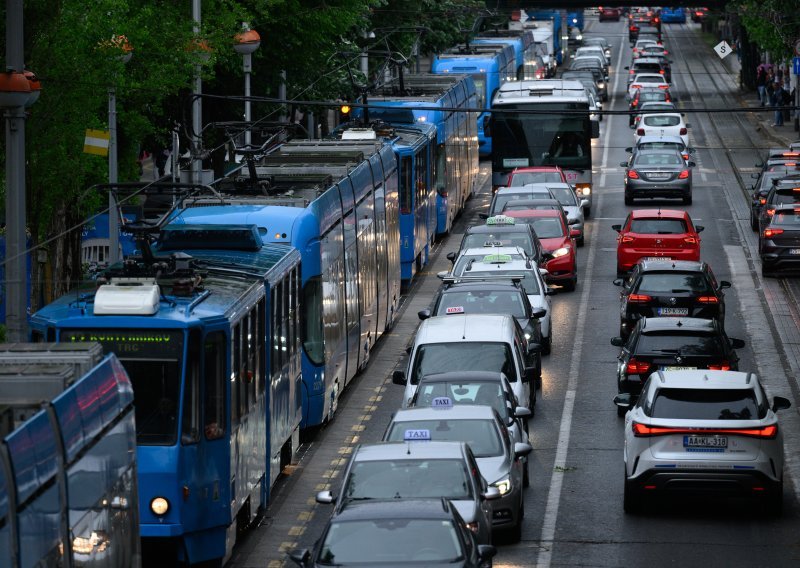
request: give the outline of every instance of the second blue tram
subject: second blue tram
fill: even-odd
[[[533,30],[519,29],[521,30],[493,30],[485,31],[471,40],[472,45],[493,44],[507,44],[513,46],[515,57],[515,76],[516,80],[535,79],[537,50]]]
[[[216,198],[188,202],[175,222],[194,224],[245,223],[257,225],[264,240],[291,244],[301,253],[303,262],[302,277],[303,428],[317,426],[333,416],[342,389],[368,361],[372,347],[385,330],[393,325],[401,296],[399,211],[397,161],[390,144],[373,140],[288,142],[260,160],[254,169],[257,177],[258,194],[244,195],[233,188],[237,176],[248,177],[245,170],[220,183],[218,189],[224,197],[223,204]]]
[[[453,109],[477,109],[477,96],[474,82],[470,76],[453,74],[440,75],[430,74],[414,74],[392,79],[369,97],[370,117],[395,126],[402,126],[414,124],[428,124],[436,127],[436,143],[431,161],[431,183],[435,192],[435,221],[432,225],[437,236],[449,233],[453,222],[476,187],[479,168],[477,124],[473,114]]]
[[[115,353],[132,380],[135,409],[140,529],[144,558],[166,565],[228,559],[239,528],[245,527],[268,502],[273,483],[298,446],[301,415],[301,316],[300,254],[288,245],[263,244],[257,229],[253,225],[192,227],[183,225],[164,228],[153,262],[136,256],[110,268],[94,290],[70,293],[35,313],[30,322],[34,341],[99,342],[106,353]]]
[[[491,135],[489,131],[489,112],[493,95],[502,84],[516,76],[515,64],[516,60],[513,48],[509,45],[486,44],[481,46],[460,47],[434,57],[431,70],[435,74],[469,74],[474,80],[477,96],[476,108],[484,110],[472,117],[476,120],[480,157],[491,156]]]

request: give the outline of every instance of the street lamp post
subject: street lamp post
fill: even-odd
[[[235,37],[236,42],[234,46],[235,51],[243,56],[244,88],[245,101],[244,104],[244,117],[247,124],[245,132],[245,146],[249,148],[251,144],[251,131],[250,127],[251,117],[251,89],[250,82],[252,70],[252,54],[257,50],[260,45],[260,36],[257,31],[250,29],[248,23],[243,23],[243,31]]]
[[[112,84],[108,89],[109,150],[109,172],[108,177],[110,186],[116,184],[118,180],[117,128],[116,119],[116,103],[115,88]],[[119,214],[112,187],[109,191],[108,202],[109,237],[109,249],[108,264],[112,265],[120,260],[119,231]],[[123,53],[117,57],[122,63],[126,63],[132,58],[132,47],[125,36],[113,36],[110,44],[118,49]]]

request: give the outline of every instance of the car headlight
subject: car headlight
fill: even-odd
[[[524,335],[526,339],[526,340],[530,340],[531,338],[531,334],[527,332],[525,333],[524,334]]]
[[[496,487],[499,491],[501,495],[505,495],[510,492],[511,488],[511,483],[509,478],[504,478],[493,483],[492,485]]]
[[[472,532],[476,534],[478,533],[479,529],[479,524],[476,522],[472,522],[470,523],[466,523],[465,526]]]
[[[571,246],[565,246],[554,250],[551,255],[555,258],[559,258],[569,254]]]
[[[586,196],[590,195],[591,193],[591,187],[585,186],[587,187],[578,187],[577,190],[581,195]]]
[[[165,515],[168,511],[170,507],[168,500],[162,497],[156,497],[151,501],[150,506],[152,512],[156,515],[161,516]]]

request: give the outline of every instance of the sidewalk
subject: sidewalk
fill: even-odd
[[[742,105],[751,108],[763,108],[763,112],[754,111],[750,115],[756,122],[756,128],[766,137],[774,141],[777,146],[787,146],[792,142],[800,139],[800,134],[794,130],[794,118],[785,121],[783,126],[772,126],[775,111],[768,107],[761,107],[756,91],[750,91],[740,88],[736,95],[740,100]],[[739,83],[741,65],[736,55],[732,54],[721,60],[723,66],[733,78],[735,84]]]

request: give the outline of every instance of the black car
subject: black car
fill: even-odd
[[[543,345],[543,353],[549,353],[551,344],[543,342],[540,320],[548,312],[542,308],[534,309],[529,302],[526,291],[519,282],[491,280],[445,283],[439,290],[433,301],[432,308],[419,311],[418,316],[421,321],[431,317],[456,313],[508,314],[514,316],[522,329],[527,340]],[[553,293],[548,290],[547,294]]]
[[[767,202],[767,196],[770,190],[779,180],[786,179],[792,179],[800,187],[800,174],[794,173],[798,170],[791,168],[777,167],[772,171],[764,171],[759,174],[753,174],[757,181],[752,186],[750,213],[750,223],[753,231],[759,231],[760,219],[763,207]]]
[[[790,271],[795,272],[800,270],[800,203],[793,205],[782,205],[775,209],[759,235],[759,252],[762,262],[762,275],[767,276],[779,271]]]
[[[465,233],[460,245],[460,250],[485,246],[517,246],[523,249],[529,258],[539,264],[553,257],[543,254],[542,246],[531,224],[517,223],[513,218],[502,216],[487,219],[487,224],[469,227]],[[455,261],[457,254],[451,252],[446,256],[451,262]]]
[[[591,72],[597,86],[597,88],[603,102],[607,102],[609,99],[607,81],[604,70],[600,64],[600,63],[592,59],[584,59],[582,60],[573,61],[567,71],[580,71]]]
[[[497,549],[491,545],[479,545],[455,508],[447,499],[410,499],[393,501],[373,501],[350,505],[330,520],[312,550],[295,550],[288,555],[298,565],[304,567],[331,566],[376,566],[395,567],[413,565],[479,568],[490,566]]]
[[[620,337],[612,337],[611,344],[622,348],[618,357],[618,393],[640,394],[642,386],[651,373],[661,370],[712,369],[737,371],[739,358],[734,349],[745,347],[744,341],[728,337],[720,323],[715,320],[698,318],[642,317],[636,324],[627,342]],[[624,415],[625,409],[618,407],[618,415]]]
[[[613,281],[615,285],[623,287],[620,297],[620,337],[627,338],[638,320],[644,317],[656,317],[660,316],[705,318],[718,320],[724,327],[725,305],[723,290],[731,286],[730,282],[722,281],[718,283],[709,265],[704,262],[642,259],[635,266],[627,279],[617,279]]]
[[[608,101],[608,91],[607,84],[601,72],[596,72],[591,69],[574,69],[563,71],[561,77],[564,80],[577,80],[582,82],[587,79],[593,81],[599,97],[601,101]]]
[[[635,117],[641,104],[648,102],[672,102],[673,100],[668,89],[662,89],[655,87],[639,87],[635,92],[629,104],[629,126],[634,127]]]
[[[795,205],[800,206],[800,180],[795,175],[774,180],[772,185],[767,193],[758,218],[759,225],[758,229],[762,229],[768,225],[772,216],[777,208],[786,205]]]

